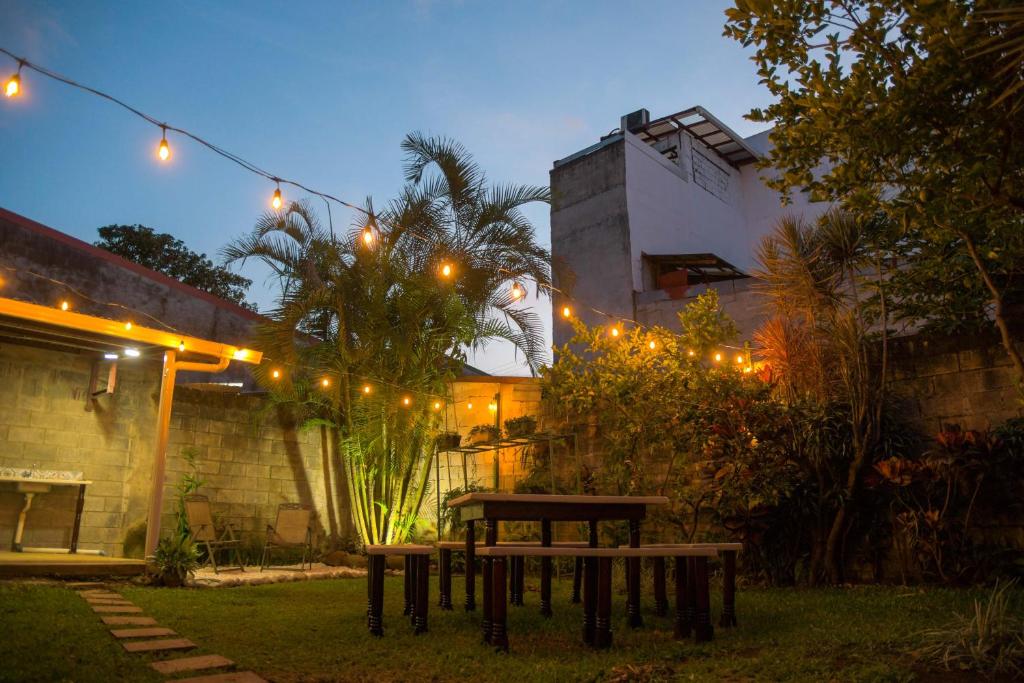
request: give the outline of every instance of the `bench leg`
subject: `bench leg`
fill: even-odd
[[[627,574],[628,596],[627,613],[630,627],[638,628],[644,624],[640,611],[640,581],[641,577],[640,564],[640,558],[636,557],[626,559],[628,566]],[[631,547],[636,548],[640,546],[639,521],[629,520],[629,539]]]
[[[696,626],[696,592],[697,588],[696,579],[696,568],[695,557],[686,558],[687,570],[687,589],[686,594],[687,598],[686,607],[686,619],[691,629]],[[689,635],[689,629],[686,634]]]
[[[583,610],[584,614],[583,625],[583,639],[585,644],[593,645],[595,641],[596,605],[597,600],[598,578],[597,571],[598,565],[596,557],[585,557],[584,562],[583,585]]]
[[[439,608],[443,610],[452,610],[451,591],[452,567],[452,550],[441,548],[439,552]]]
[[[713,629],[710,619],[710,605],[708,563],[707,557],[697,557],[695,561],[695,582],[696,586],[695,597],[695,605],[696,609],[694,626],[696,642],[707,642],[713,639]]]
[[[416,571],[415,576],[416,583],[415,589],[414,626],[414,634],[420,634],[428,631],[429,581],[429,555],[420,555],[415,558]]]
[[[383,636],[382,614],[383,608],[383,595],[385,560],[385,555],[374,555],[369,557],[369,569],[368,574],[370,586],[369,591],[369,615],[368,619],[370,634],[377,636]]]
[[[541,557],[540,614],[546,618],[552,617],[551,602],[552,557]],[[541,531],[541,545],[547,547],[551,545],[551,524],[550,520],[542,520]]]
[[[495,557],[492,561],[492,583],[488,592],[492,593],[491,604],[491,632],[489,641],[496,649],[508,651],[507,624],[506,583],[506,557]]]
[[[466,533],[465,568],[465,611],[474,611],[476,607],[475,592],[475,577],[476,573],[475,556],[475,521],[468,521]]]
[[[413,612],[414,573],[413,557],[408,555],[404,555],[404,600],[403,615],[412,617]]]
[[[598,559],[598,582],[594,646],[598,649],[606,649],[610,647],[612,642],[611,621],[612,560],[610,557],[603,557]]]
[[[686,557],[678,556],[675,561],[676,572],[675,581],[675,621],[674,638],[683,639],[690,637],[691,623],[688,615],[689,595],[689,586],[687,566],[688,562]]]
[[[737,621],[735,613],[736,560],[736,551],[725,551],[722,553],[723,563],[723,610],[719,625],[721,627],[733,627],[737,626]]]
[[[493,558],[484,557],[482,563],[484,589],[483,594],[483,616],[482,627],[484,642],[491,643],[493,616],[493,597],[492,592],[486,588],[493,584]],[[495,545],[497,540],[496,522],[488,519],[485,523],[485,543],[489,546]]]
[[[583,557],[576,557],[574,563],[573,581],[571,602],[578,605],[581,601],[581,587],[583,568]]]
[[[524,606],[525,581],[525,556],[517,556],[516,591],[517,606]]]
[[[520,594],[520,576],[524,558],[521,556],[510,556],[508,559],[509,583],[508,581],[509,596],[509,603],[513,606],[522,606],[522,598]]]
[[[653,558],[653,576],[655,608],[655,612],[657,616],[662,617],[666,615],[668,611],[668,602],[666,594],[666,563],[664,557]]]

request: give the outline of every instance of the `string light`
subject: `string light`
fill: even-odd
[[[23,62],[19,61],[18,71],[7,80],[4,90],[6,97],[11,98],[19,95],[21,91],[20,77],[21,69],[23,65]]]
[[[411,404],[411,398],[407,396],[406,396],[402,398],[402,405],[406,407],[410,406]]]
[[[435,411],[440,410],[441,406],[441,404],[439,401],[435,401],[435,404],[434,402],[433,407]]]
[[[511,288],[510,294],[513,301],[517,301],[525,296],[525,292],[521,285],[517,282],[514,282]]]
[[[127,348],[124,350],[124,354],[129,357],[139,357],[141,354],[139,350],[135,348]]]
[[[272,379],[276,380],[280,379],[281,375],[281,374],[280,370],[276,369],[272,370],[271,375]]]
[[[562,316],[567,319],[571,317],[572,313],[571,308],[568,306],[564,306],[561,311]]]
[[[170,147],[166,138],[166,127],[162,126],[162,138],[158,147],[157,154],[159,159],[164,162],[168,161],[171,155]]]
[[[130,321],[125,323],[124,327],[126,331],[130,331],[133,325]]]
[[[453,271],[453,267],[448,262],[443,262],[440,268],[440,273],[444,278],[448,278],[452,276]]]
[[[610,334],[613,338],[617,338],[620,334],[620,330],[617,326],[613,326],[610,330]]]
[[[178,349],[180,352],[184,352],[186,347],[184,342],[183,340],[179,342]]]
[[[273,194],[271,202],[272,207],[276,210],[278,210],[283,206],[283,201],[279,183]]]
[[[656,350],[657,345],[655,340],[650,340],[648,343],[648,347],[652,350]]]
[[[719,363],[722,359],[722,355],[719,351],[714,354],[714,361]]]
[[[691,349],[689,350],[688,351],[688,356],[693,357],[696,355],[695,351]]]
[[[736,356],[736,360],[737,364],[742,364],[744,361],[744,357],[741,353]]]
[[[64,311],[68,311],[70,306],[68,301],[67,300],[63,300],[60,305],[61,310]]]
[[[371,386],[367,384],[362,387],[362,391],[364,395],[369,395],[371,392]]]
[[[326,377],[321,380],[321,386],[324,388],[328,388],[330,385],[330,380]]]
[[[473,404],[472,402],[468,402],[467,404],[467,408],[468,410],[472,410],[473,408]]]

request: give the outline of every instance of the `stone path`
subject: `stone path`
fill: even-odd
[[[154,618],[141,616],[142,610],[102,583],[94,582],[76,582],[67,584],[69,588],[75,589],[100,617],[104,625],[116,627],[110,629],[111,635],[119,640],[127,652],[140,653],[179,653],[198,647],[195,643],[179,636],[172,629],[160,627]],[[156,671],[168,677],[178,674],[202,674],[186,678],[169,678],[169,683],[268,683],[253,671],[223,671],[234,667],[234,662],[219,655],[175,657],[153,661],[149,665]],[[215,673],[204,673],[212,670],[221,670]],[[117,628],[127,626],[137,628]]]

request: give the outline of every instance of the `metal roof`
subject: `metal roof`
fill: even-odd
[[[756,161],[760,156],[740,136],[702,107],[696,106],[689,109],[651,121],[634,133],[646,142],[651,144],[662,138],[675,134],[681,130],[685,130],[735,168]]]
[[[667,270],[686,270],[690,274],[692,283],[706,283],[747,278],[751,276],[714,254],[710,253],[679,254],[652,254],[642,253],[643,258],[654,264],[663,267]]]

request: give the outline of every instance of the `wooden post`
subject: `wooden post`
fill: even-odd
[[[74,523],[69,551],[70,554],[76,554],[78,545],[82,515],[84,508],[86,485],[82,484],[79,488],[76,504]]]
[[[170,349],[164,352],[155,437],[155,448],[146,534],[145,555],[148,562],[152,561],[160,535],[166,464],[166,454],[169,436],[169,426],[176,376],[176,350]]]

